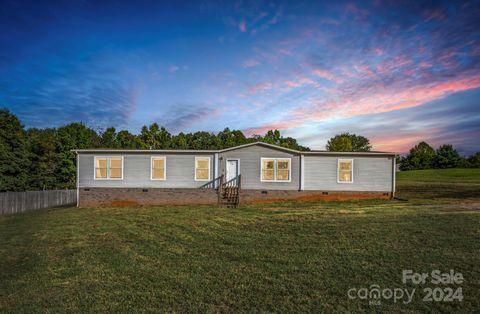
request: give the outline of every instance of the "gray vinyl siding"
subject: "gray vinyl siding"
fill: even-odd
[[[386,157],[359,157],[337,156],[311,156],[305,155],[304,161],[305,165],[304,180],[304,190],[311,190],[340,191],[369,191],[388,192],[392,191],[392,158]],[[337,163],[338,159],[353,159],[353,183],[337,183]]]
[[[240,159],[241,188],[245,189],[298,190],[299,188],[299,163],[300,157],[297,155],[259,145],[256,145],[229,151],[219,154],[219,175],[225,174],[226,160],[228,158]],[[291,158],[291,182],[261,182],[260,178],[261,168],[261,158]]]
[[[195,157],[210,157],[210,179],[213,179],[214,154],[122,154],[79,154],[79,187],[126,187],[149,188],[196,188],[206,183],[208,181],[195,181]],[[94,180],[94,156],[123,156],[124,159],[123,180]],[[150,180],[151,156],[166,157],[166,181],[156,180]]]

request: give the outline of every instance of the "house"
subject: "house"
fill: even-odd
[[[77,149],[77,185],[79,206],[152,204],[211,204],[224,203],[235,206],[239,202],[259,202],[284,200],[378,198],[392,198],[395,192],[395,154],[384,152],[351,152],[299,151],[259,142],[219,150],[139,150],[117,149]]]

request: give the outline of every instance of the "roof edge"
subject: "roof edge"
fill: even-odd
[[[112,149],[108,148],[88,149],[72,149],[71,151],[78,154],[83,153],[206,153],[210,154],[227,152],[252,146],[258,145],[295,154],[300,155],[338,155],[353,156],[357,155],[374,156],[397,156],[397,153],[389,152],[378,152],[374,151],[368,152],[344,152],[322,151],[301,151],[283,147],[268,143],[258,141],[256,142],[250,143],[218,150],[196,150],[188,149],[184,150],[178,149]]]
[[[256,142],[250,143],[245,144],[228,148],[217,151],[220,152],[225,152],[243,148],[252,146],[257,145],[259,145],[267,147],[274,149],[286,151],[292,153],[299,154],[303,152],[296,150],[279,146],[273,144],[257,141]]]

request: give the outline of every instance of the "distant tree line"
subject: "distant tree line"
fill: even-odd
[[[454,149],[452,145],[446,144],[442,145],[436,150],[423,141],[411,148],[409,154],[404,157],[400,158],[400,170],[440,169],[447,168],[480,168],[480,151],[468,157],[463,157]]]
[[[102,130],[95,130],[81,123],[72,123],[61,127],[40,129],[36,128],[25,129],[18,118],[6,109],[0,109],[0,191],[14,191],[75,188],[76,183],[76,159],[72,149],[93,148],[152,149],[222,149],[259,141],[301,151],[309,151],[309,148],[298,144],[297,140],[291,137],[283,137],[278,130],[270,130],[266,134],[247,137],[239,130],[231,130],[227,128],[216,134],[209,132],[180,133],[175,135],[156,123],[142,127],[139,134],[133,134],[126,130],[118,131],[112,127]],[[409,154],[399,160],[401,170],[465,167],[480,167],[480,152],[467,158],[461,157],[451,145],[442,145],[439,149],[435,150],[425,142],[421,142],[410,150]],[[370,151],[372,147],[368,139],[364,136],[348,133],[341,133],[331,138],[326,145],[327,150],[345,152],[349,151],[362,152]]]
[[[310,148],[299,145],[296,139],[289,137],[283,137],[278,130],[272,130],[263,135],[255,135],[247,138],[240,130],[231,130],[227,128],[216,134],[209,132],[181,133],[174,135],[156,123],[142,127],[139,135],[133,134],[126,130],[118,131],[113,127],[98,131],[88,127],[81,123],[73,123],[57,128],[47,128],[41,129],[35,128],[25,129],[19,119],[6,109],[0,109],[0,191],[14,191],[75,188],[76,182],[76,156],[71,149],[94,148],[155,149],[222,149],[258,141],[269,143],[292,149],[306,151]]]

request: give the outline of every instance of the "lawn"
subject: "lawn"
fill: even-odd
[[[436,169],[434,170],[426,170],[404,171],[397,173],[397,185],[398,191],[397,196],[403,199],[414,200],[418,203],[439,203],[451,202],[455,203],[460,202],[464,203],[471,202],[475,203],[480,202],[480,169]]]
[[[412,182],[432,182],[455,183],[471,183],[480,184],[480,168],[467,169],[457,168],[452,169],[432,169],[424,170],[402,171],[397,174],[397,183]]]
[[[408,182],[406,172],[399,175],[399,194],[410,200],[288,203],[244,206],[237,209],[227,209],[205,206],[94,208],[61,208],[0,217],[0,311],[7,312],[101,312],[358,312],[480,312],[480,199],[473,191],[462,192],[463,183],[455,188],[458,193],[429,200],[401,189],[412,185],[418,187],[423,182]],[[448,286],[454,288],[461,287],[465,299],[461,302],[422,302],[424,288],[447,287],[430,284],[421,285],[403,284],[401,278],[404,269],[427,273],[437,269],[446,272],[452,269],[463,274],[465,283]],[[350,300],[347,296],[348,289],[368,287],[375,284],[382,288],[417,288],[411,304],[382,300],[380,305],[369,305],[368,300]],[[464,203],[463,192],[469,197]]]

